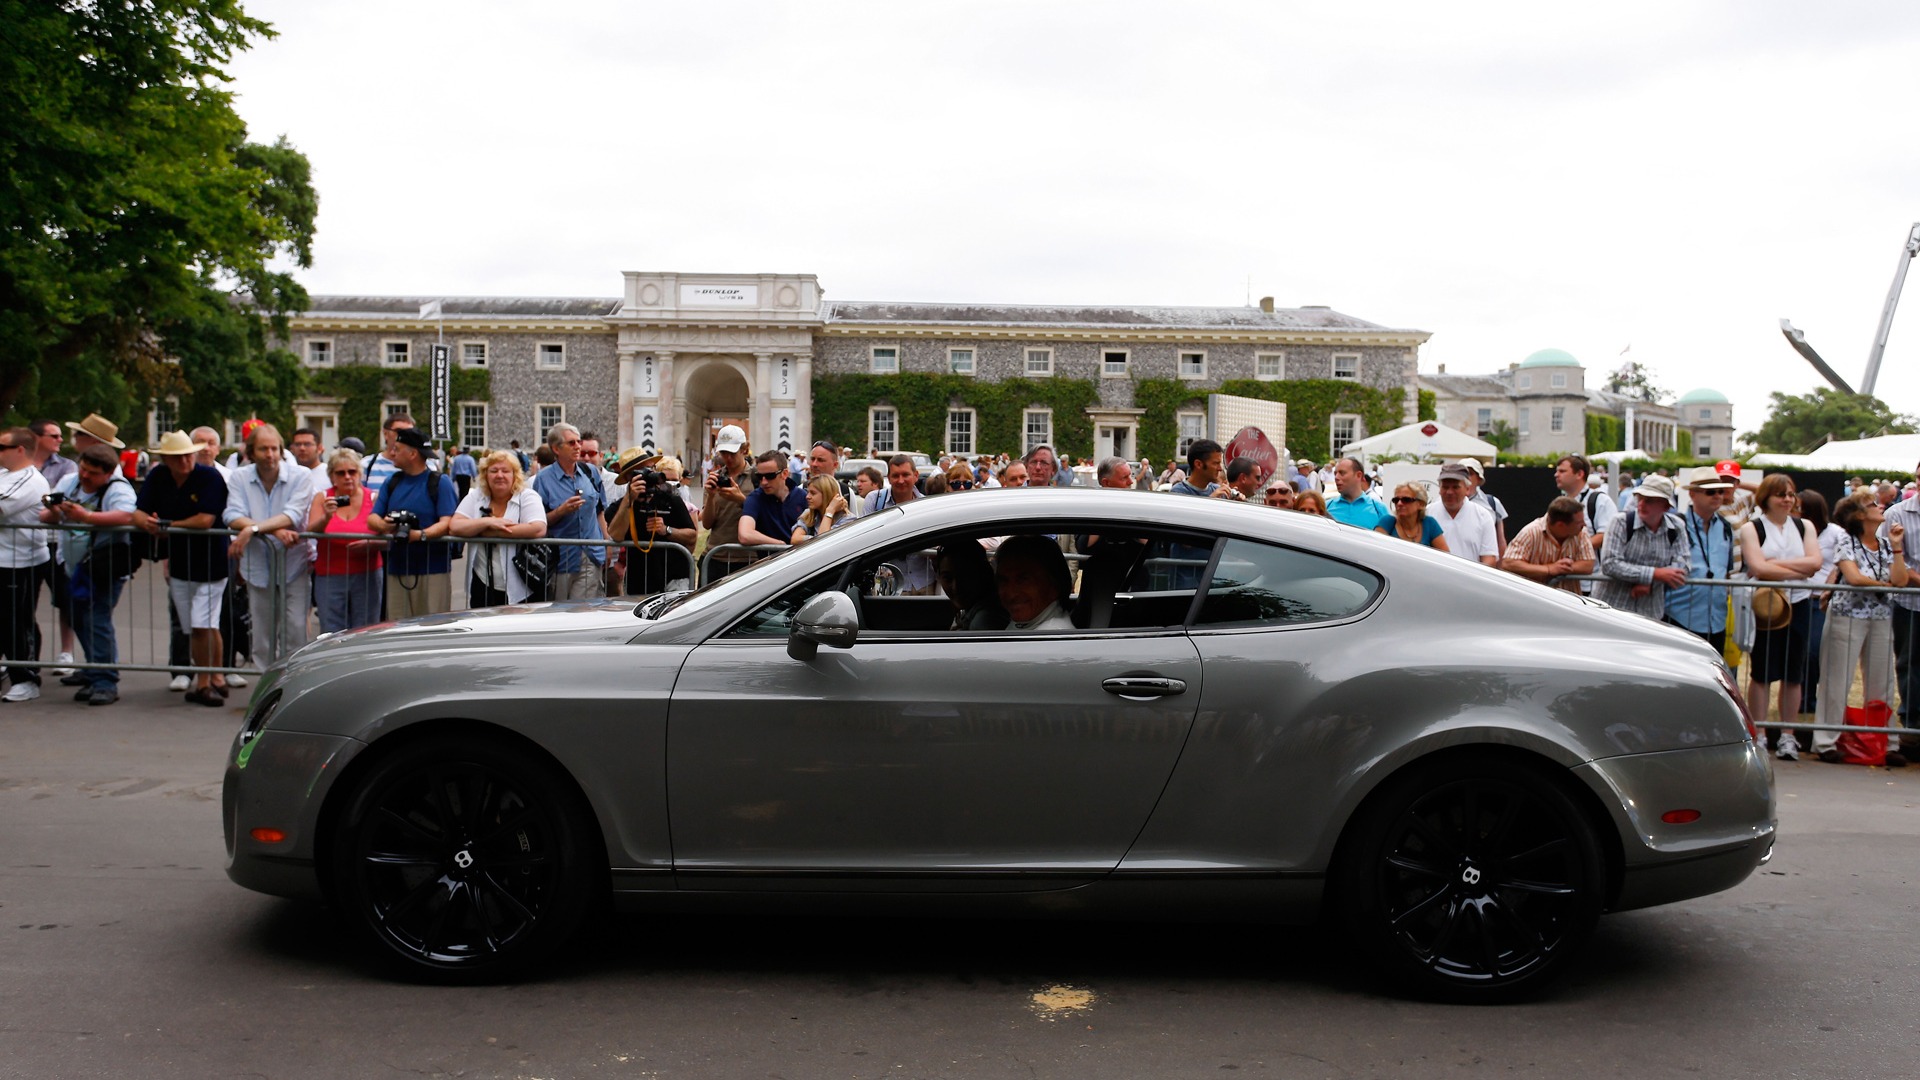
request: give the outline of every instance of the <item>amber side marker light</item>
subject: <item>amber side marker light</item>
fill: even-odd
[[[1674,809],[1663,814],[1661,820],[1669,824],[1687,824],[1699,820],[1702,816],[1700,811],[1693,809]],[[264,830],[256,830],[257,833]]]
[[[284,842],[286,838],[285,833],[278,829],[261,827],[252,829],[249,835],[256,841],[269,844],[276,844]]]

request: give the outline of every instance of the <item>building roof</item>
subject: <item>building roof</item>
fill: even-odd
[[[978,326],[1043,326],[1067,328],[1170,328],[1275,330],[1390,331],[1394,330],[1322,307],[1278,308],[1269,313],[1257,307],[1215,307],[1072,305],[956,304],[906,302],[849,301],[823,303],[821,317],[828,323],[888,323]]]
[[[1419,380],[1455,396],[1465,398],[1473,397],[1510,398],[1513,393],[1512,388],[1501,377],[1490,375],[1423,374],[1418,375]]]
[[[1707,388],[1698,388],[1688,392],[1677,400],[1676,405],[1715,404],[1729,404],[1729,399],[1718,391]]]
[[[461,319],[541,318],[603,318],[616,312],[623,302],[616,298],[538,297],[325,296],[311,296],[304,314],[308,316],[357,317],[417,317],[421,306],[439,300],[442,305],[442,316],[449,321]]]
[[[1545,348],[1532,353],[1517,365],[1523,368],[1569,366],[1577,367],[1582,366],[1572,354],[1558,348]]]

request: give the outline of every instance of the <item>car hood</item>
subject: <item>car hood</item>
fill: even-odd
[[[453,612],[386,623],[322,636],[289,658],[292,666],[361,652],[432,651],[493,647],[506,637],[523,643],[598,642],[622,642],[632,639],[643,626],[633,615],[635,600],[625,598],[549,603],[535,603]]]

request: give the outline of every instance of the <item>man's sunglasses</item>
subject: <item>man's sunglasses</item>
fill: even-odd
[[[779,472],[756,472],[755,475],[759,483],[764,483],[776,479],[783,474]]]

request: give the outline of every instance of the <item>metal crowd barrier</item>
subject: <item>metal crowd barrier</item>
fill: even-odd
[[[1741,577],[1724,579],[1706,578],[1686,578],[1682,585],[1667,587],[1669,596],[1675,588],[1698,586],[1727,590],[1729,605],[1750,603],[1749,598],[1732,596],[1737,591],[1774,587],[1818,593],[1860,592],[1920,597],[1920,587],[1855,586],[1839,582],[1777,581]],[[1920,735],[1920,729],[1897,726],[1898,714],[1888,727],[1821,723],[1812,721],[1786,720],[1755,721],[1757,727],[1801,731],[1825,731],[1887,734],[1896,740],[1903,731]],[[1805,662],[1811,678],[1802,683],[1803,695],[1809,685],[1818,693],[1821,687],[1819,645],[1824,633],[1825,610],[1815,612],[1822,629],[1809,632]],[[1600,582],[1615,581],[1602,573],[1565,575],[1551,579],[1550,584],[1566,581]],[[1881,699],[1892,705],[1898,690],[1896,685],[1887,687],[1884,694],[1866,693],[1865,700]],[[1851,686],[1861,687],[1863,677],[1857,657]],[[1897,684],[1897,670],[1890,661],[1889,679]],[[1742,647],[1742,652],[1751,657],[1751,650]],[[1902,617],[1897,608],[1894,618]]]
[[[750,565],[792,550],[788,545],[750,545],[735,543],[708,547],[700,563],[699,584],[706,584],[732,573],[736,573]],[[724,568],[716,577],[714,569],[716,562]]]

